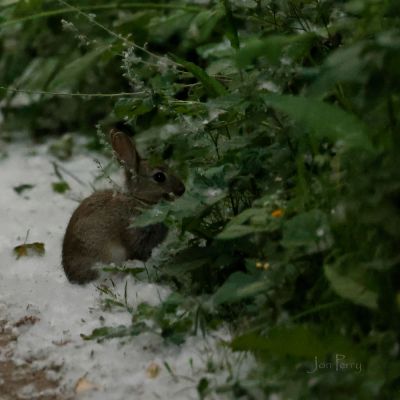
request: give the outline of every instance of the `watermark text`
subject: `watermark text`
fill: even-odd
[[[355,370],[358,372],[362,372],[362,364],[357,362],[351,361],[346,361],[346,355],[342,354],[335,354],[334,360],[330,362],[320,361],[316,355],[314,358],[314,363],[312,368],[306,372],[310,374],[314,373],[320,370],[329,369],[334,370],[338,372],[343,372],[349,370]]]

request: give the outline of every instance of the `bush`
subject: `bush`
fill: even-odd
[[[234,382],[232,394],[252,397],[254,382],[266,395],[279,394],[284,398],[391,398],[399,391],[400,231],[400,171],[398,167],[400,94],[399,7],[396,0],[337,1],[261,0],[244,2],[237,0],[198,2],[111,3],[97,0],[93,6],[79,1],[20,1],[1,6],[1,41],[0,80],[5,88],[1,93],[4,114],[3,131],[12,137],[15,131],[29,127],[31,135],[77,130],[90,132],[98,122],[104,129],[117,122],[131,131],[139,144],[171,161],[187,180],[187,195],[173,203],[160,203],[134,221],[138,226],[160,221],[179,229],[180,236],[170,252],[158,260],[160,279],[166,279],[182,294],[179,298],[183,305],[191,293],[197,295],[201,303],[192,319],[198,322],[202,311],[212,320],[227,321],[237,329],[232,348],[254,352],[260,364],[249,382]],[[26,98],[22,104],[16,90],[22,90]],[[316,359],[321,365],[317,372],[311,374]]]

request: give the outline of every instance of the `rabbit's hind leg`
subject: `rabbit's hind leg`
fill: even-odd
[[[68,263],[64,264],[64,270],[68,279],[72,283],[85,284],[98,278],[98,271],[92,268],[93,264],[93,260],[86,257],[82,257],[77,259],[72,260]]]

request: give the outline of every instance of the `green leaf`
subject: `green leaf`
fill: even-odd
[[[216,239],[229,240],[234,239],[251,234],[276,231],[281,224],[279,218],[273,217],[267,209],[255,207],[245,210],[230,220],[223,230],[217,235]]]
[[[367,135],[368,131],[367,126],[354,115],[347,112],[333,105],[314,99],[287,95],[267,94],[262,96],[266,104],[276,109],[285,113],[296,121],[302,123],[311,129],[313,135],[319,139],[326,138],[337,142],[341,142],[350,148],[358,148],[366,150],[372,150],[372,145]]]
[[[60,90],[72,90],[78,86],[80,80],[95,63],[102,54],[106,51],[107,47],[102,46],[88,52],[81,57],[79,57],[63,67],[50,83],[47,89],[51,91]]]
[[[178,262],[172,261],[170,265],[166,266],[165,270],[163,272],[168,275],[180,276],[185,273],[198,269],[207,264],[209,264],[213,261],[208,257],[204,257],[202,258],[197,258],[190,261]],[[204,255],[204,249],[203,252]]]
[[[141,98],[130,99],[122,98],[124,99],[119,99],[114,108],[114,112],[118,118],[132,118],[141,115],[145,114],[151,111],[154,107],[153,99],[150,97],[143,97]]]
[[[196,388],[200,399],[205,399],[209,390],[209,381],[207,378],[203,377],[199,380],[199,381]]]
[[[13,12],[13,16],[18,17],[24,16],[28,16],[37,12],[41,11],[42,7],[43,9],[43,4],[44,0],[25,0],[23,1],[17,1]]]
[[[284,54],[294,59],[296,59],[306,54],[316,39],[316,35],[312,33],[308,33],[310,34],[287,36],[277,35],[273,35],[263,39],[253,39],[249,41],[240,49],[236,55],[236,62],[239,68],[243,68],[252,63],[259,57],[266,57],[269,63],[276,65]]]
[[[354,349],[354,345],[345,338],[339,335],[333,334],[322,334],[312,327],[306,326],[299,325],[295,326],[279,326],[271,329],[267,336],[260,336],[256,334],[245,334],[234,339],[231,343],[233,350],[260,352],[269,355],[273,355],[282,356],[286,355],[303,358],[308,358],[312,362],[315,357],[323,357],[332,354],[344,354],[350,358],[358,355],[358,351]]]
[[[16,193],[18,194],[22,194],[24,191],[29,190],[35,187],[35,185],[29,184],[22,184],[17,186],[16,186],[13,188]]]
[[[191,25],[197,27],[194,30],[195,34],[193,35],[197,42],[203,43],[211,36],[215,28],[223,17],[224,15],[222,8],[218,7],[216,9],[206,10],[199,12],[194,18]]]
[[[18,79],[18,85],[23,88],[27,90],[41,90],[45,89],[47,84],[57,70],[60,64],[60,60],[56,57],[50,57],[42,58],[38,57],[31,60],[31,61],[26,67],[22,75]]]
[[[265,282],[261,281],[259,275],[252,275],[246,274],[242,272],[236,272],[231,274],[224,284],[218,289],[213,298],[214,304],[218,305],[235,302],[262,292],[265,288]]]
[[[181,221],[185,218],[189,218],[194,219],[196,215],[201,215],[207,208],[220,201],[226,197],[226,192],[222,190],[209,188],[204,190],[197,188],[192,191],[192,193],[185,194],[185,195],[172,202],[161,202],[148,209],[144,210],[142,213],[135,217],[132,223],[132,227],[144,227],[151,224],[163,222],[170,223],[177,221]]]
[[[298,215],[285,222],[283,229],[283,238],[281,242],[284,247],[289,248],[295,248],[304,247],[309,254],[325,250],[332,246],[332,238],[326,214],[319,210],[311,210],[311,211]]]
[[[141,322],[130,325],[132,326],[126,326],[122,325],[114,327],[103,327],[94,329],[90,335],[81,334],[81,337],[85,340],[94,340],[102,341],[106,339],[116,338],[128,336],[136,336],[148,330],[148,326],[144,323]]]
[[[238,49],[240,48],[240,44],[238,35],[234,18],[232,12],[230,2],[229,0],[224,0],[223,2],[225,10],[226,19],[227,25],[227,30],[226,34],[233,48]]]
[[[164,267],[163,271],[166,275],[170,275],[174,276],[181,277],[188,272],[193,271],[202,267],[206,265],[212,265],[213,261],[217,260],[218,254],[211,249],[206,252],[204,251],[204,247],[193,246],[191,247],[189,246],[184,249],[171,258],[169,263]]]
[[[147,26],[149,39],[155,42],[162,42],[169,39],[172,35],[187,31],[194,17],[198,11],[186,10],[177,10],[172,12],[168,15],[160,14],[155,14],[155,15]]]
[[[278,63],[282,53],[282,47],[288,43],[289,41],[288,37],[280,36],[274,36],[263,40],[257,39],[253,39],[251,40],[239,50],[236,56],[236,61],[239,68],[243,68],[252,63],[260,56],[265,56],[270,63],[274,64]]]
[[[170,204],[166,203],[160,203],[149,209],[145,210],[140,214],[134,217],[131,224],[131,227],[145,227],[149,225],[164,222],[167,218],[170,211]]]
[[[252,234],[256,233],[256,229],[253,227],[248,225],[244,225],[228,224],[221,233],[219,233],[216,237],[217,239],[226,240],[230,240],[235,239]]]
[[[322,98],[331,91],[333,87],[339,83],[347,82],[356,83],[361,85],[365,85],[369,76],[367,65],[369,60],[362,56],[365,48],[365,43],[361,42],[349,47],[340,48],[328,56],[321,67],[316,79],[307,90],[307,92],[310,96]]]
[[[208,93],[212,97],[222,96],[228,93],[223,85],[219,81],[214,78],[209,76],[206,71],[201,68],[195,64],[191,62],[187,61],[176,56],[172,56],[172,58],[190,72],[201,82]]]
[[[327,278],[335,292],[340,296],[356,304],[364,306],[374,310],[378,307],[377,303],[378,299],[378,294],[369,289],[362,283],[357,281],[353,278],[341,273],[333,266],[326,265],[324,268],[326,278]]]
[[[185,302],[185,297],[180,294],[176,292],[173,292],[163,301],[162,306],[166,310],[171,310],[171,306],[173,311],[174,310]]]
[[[61,193],[61,194],[66,192],[66,191],[70,190],[70,187],[68,183],[64,181],[59,181],[61,182],[56,182],[52,183],[52,188],[54,192]]]

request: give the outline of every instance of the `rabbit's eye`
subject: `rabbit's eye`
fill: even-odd
[[[154,174],[153,177],[154,180],[159,183],[165,182],[166,178],[165,174],[162,172],[158,172]]]

